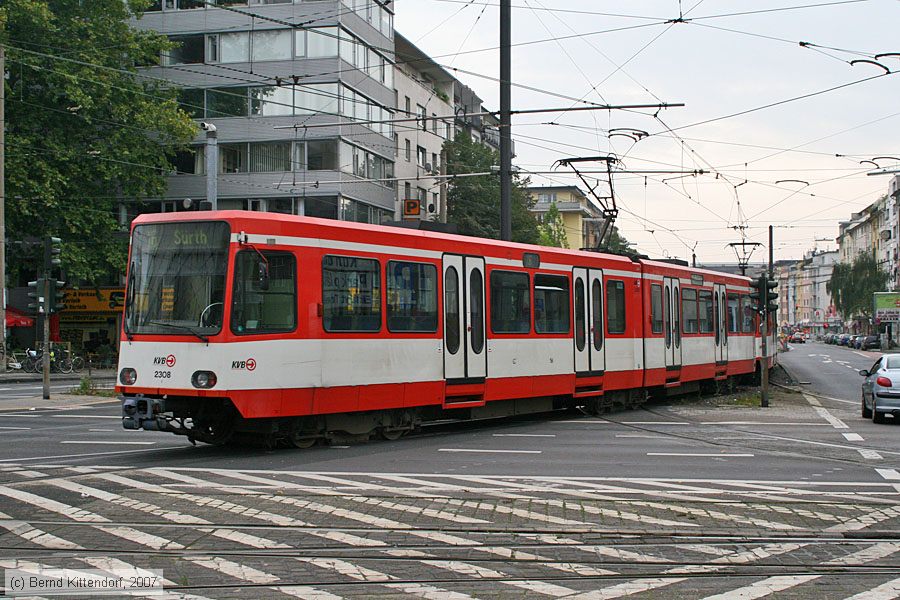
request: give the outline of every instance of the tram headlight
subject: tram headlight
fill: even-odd
[[[137,375],[136,370],[132,368],[124,368],[120,371],[119,380],[122,385],[133,385],[136,383]]]
[[[217,377],[215,373],[210,371],[196,371],[192,376],[192,385],[197,388],[204,389],[208,389],[214,387],[217,382]]]

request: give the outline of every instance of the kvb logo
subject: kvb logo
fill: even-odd
[[[245,360],[237,360],[232,362],[232,370],[241,370],[254,371],[257,365],[257,364],[254,358],[249,358]]]
[[[176,358],[172,353],[167,356],[160,356],[154,357],[153,365],[164,365],[171,368],[176,364]]]

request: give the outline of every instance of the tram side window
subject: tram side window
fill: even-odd
[[[296,260],[293,254],[286,252],[263,252],[265,262],[256,251],[247,250],[237,253],[235,264],[234,289],[232,302],[231,329],[237,334],[254,334],[292,331],[296,325]],[[264,273],[266,268],[262,265],[267,265],[267,277]]]
[[[714,329],[715,318],[714,313],[713,295],[711,291],[701,290],[699,293],[699,327],[700,333],[712,333]]]
[[[727,329],[728,333],[740,333],[740,322],[739,318],[740,312],[740,308],[739,295],[730,292],[727,296]]]
[[[381,324],[381,297],[380,268],[378,260],[329,255],[323,258],[323,326],[326,331],[333,332],[364,331],[379,331]]]
[[[530,333],[530,294],[529,275],[525,273],[501,271],[493,271],[490,276],[491,330],[496,333]]]
[[[625,286],[624,281],[614,280],[609,280],[607,283],[607,329],[610,334],[621,334],[625,333],[626,327]]]
[[[569,281],[567,277],[561,276],[537,274],[534,278],[534,314],[535,332],[540,333],[568,333],[570,328],[570,308]]]
[[[662,286],[657,284],[651,284],[651,331],[655,334],[663,333],[662,297]]]
[[[751,302],[748,295],[741,295],[742,332],[745,333],[755,333],[754,328],[754,322],[755,314],[750,306]]]
[[[437,332],[437,272],[434,265],[427,264],[389,261],[387,268],[387,284],[386,291],[388,330],[394,332]]]
[[[684,331],[687,334],[698,333],[699,329],[698,324],[697,299],[697,291],[693,289],[683,289],[681,293],[682,315]]]
[[[602,302],[602,286],[599,279],[595,279],[592,284],[591,297],[593,324],[592,322],[593,342],[595,350],[601,350],[603,342],[603,325]]]

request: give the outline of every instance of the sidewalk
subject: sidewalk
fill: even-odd
[[[100,404],[110,404],[112,409],[117,415],[120,411],[117,398],[86,395],[77,395],[66,393],[57,393],[51,392],[50,399],[45,399],[39,394],[33,397],[21,398],[6,398],[0,397],[0,418],[4,412],[19,411],[25,411],[49,409],[57,410],[62,409],[72,409]]]
[[[82,378],[89,377],[96,381],[116,380],[116,369],[95,369],[89,370],[86,368],[78,373],[70,373],[66,374],[51,372],[50,377],[51,382],[79,382]],[[42,373],[28,373],[21,370],[9,370],[4,373],[0,372],[0,384],[9,383],[17,383],[38,382],[42,382]]]

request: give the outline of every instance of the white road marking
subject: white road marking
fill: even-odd
[[[58,537],[36,528],[24,521],[13,519],[10,515],[0,512],[0,527],[25,540],[50,549],[62,549],[71,550],[84,549],[78,544]]]
[[[660,439],[664,437],[660,435],[644,434],[636,434],[631,433],[627,434],[615,434],[615,438],[628,438],[651,439]]]
[[[893,481],[900,480],[900,473],[895,469],[875,469],[877,473],[887,480],[891,480]]]
[[[523,589],[527,591],[557,597],[565,597],[577,593],[573,589],[538,581],[523,581],[507,580],[508,575],[482,566],[453,560],[422,560],[423,564],[450,571],[458,574],[477,579],[490,580],[495,580],[499,583]]]
[[[90,429],[87,431],[92,432],[113,432],[118,430],[108,429]]]
[[[442,448],[437,450],[438,452],[461,453],[492,453],[515,454],[540,454],[543,452],[539,450],[509,450],[487,449],[468,449]]]
[[[822,574],[808,576],[774,576],[728,592],[707,597],[702,600],[753,600],[821,578]],[[823,564],[830,565],[857,565],[861,563],[866,563],[888,557],[900,550],[900,543],[892,542],[877,543],[845,556],[832,559]]]
[[[305,600],[343,600],[343,598],[325,591],[308,586],[276,586],[271,588],[277,592]]]
[[[118,415],[49,415],[50,417],[55,418],[73,418],[96,419],[117,419],[121,421],[122,417]]]
[[[22,427],[4,426],[0,426],[0,430],[31,430],[31,428],[29,427]]]
[[[824,408],[817,398],[804,393],[803,396],[806,400],[820,416],[831,424],[835,429],[850,429],[843,421],[833,416],[826,408]]]
[[[59,442],[62,444],[73,444],[96,445],[154,445],[158,442],[138,441],[113,441],[73,440],[68,440]]]
[[[847,598],[845,600],[893,600],[900,597],[900,578],[886,582],[879,586]]]
[[[879,460],[883,459],[882,455],[875,450],[867,449],[858,449],[858,451],[862,456],[864,458],[868,459]]]
[[[847,441],[864,441],[864,439],[860,434],[854,433],[843,433],[842,435],[844,436]]]
[[[827,426],[827,424],[807,422],[778,422],[756,421],[706,421],[697,424],[702,425],[754,425],[777,426]]]
[[[243,581],[247,581],[258,584],[265,584],[274,582],[279,580],[279,577],[242,564],[237,563],[218,557],[211,557],[199,557],[186,559],[182,559]]]
[[[4,459],[0,460],[0,463],[13,462],[30,462],[38,460],[61,459],[77,459],[87,457],[91,457],[113,455],[149,452],[162,452],[174,450],[182,450],[190,446],[180,446],[160,448],[155,448],[128,450],[92,453],[72,454],[49,456],[28,457],[22,458]]]
[[[495,437],[521,437],[550,438],[554,438],[557,436],[554,434],[522,434],[512,433],[510,434],[491,434]]]
[[[755,455],[751,453],[732,453],[728,454],[724,453],[675,453],[653,452],[647,452],[646,456],[659,456],[682,457],[713,457],[717,458],[724,457],[754,457]]]
[[[296,558],[301,562],[305,562],[324,569],[330,570],[359,581],[382,583],[387,587],[400,590],[407,594],[431,600],[473,600],[471,596],[428,585],[415,583],[402,583],[392,584],[398,577],[355,565],[349,562],[338,559],[326,558]],[[310,596],[301,596],[305,598]]]
[[[563,420],[553,421],[551,423],[571,424],[575,423],[580,424],[611,424],[614,422],[607,420],[590,419],[584,418],[586,419]]]
[[[610,600],[643,592],[684,581],[684,578],[641,578],[597,590],[569,596],[569,600]]]
[[[809,576],[783,576],[771,577],[740,588],[723,593],[705,597],[703,600],[752,600],[764,597],[783,590],[791,588],[806,582],[817,579],[821,576],[814,575]]]
[[[681,426],[686,425],[693,425],[689,422],[667,421],[622,421],[621,424],[630,425],[677,425]]]

